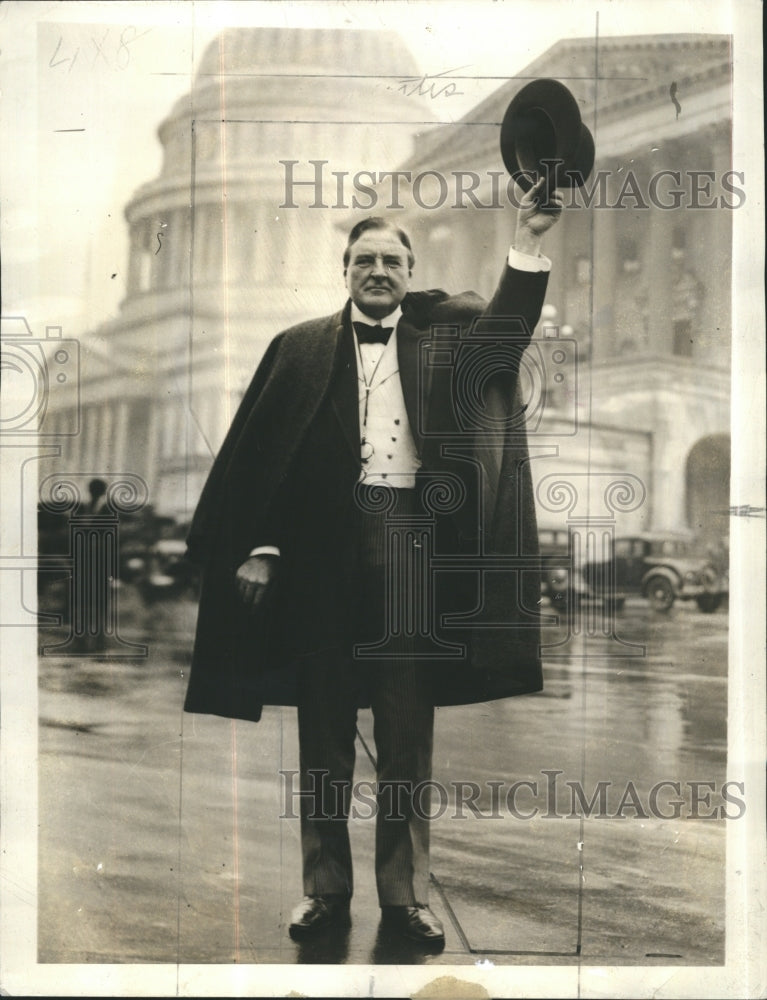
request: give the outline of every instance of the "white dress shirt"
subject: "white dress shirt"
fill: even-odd
[[[355,335],[357,362],[360,412],[361,454],[369,455],[370,447],[365,447],[364,442],[373,449],[367,460],[362,461],[360,481],[367,483],[386,483],[396,488],[412,488],[415,483],[415,474],[420,465],[406,412],[399,374],[397,355],[397,326],[402,313],[400,305],[390,315],[378,320],[367,316],[352,301],[351,310],[351,321],[394,328],[387,344],[359,344]],[[508,265],[516,270],[534,272],[551,270],[551,260],[543,255],[533,256],[517,250],[511,246],[508,255]],[[279,547],[270,545],[260,545],[251,551],[250,556],[266,554],[280,556]],[[365,416],[365,398],[367,394],[367,413]]]
[[[387,343],[359,343],[355,336],[357,365],[360,441],[362,466],[359,480],[369,485],[382,482],[395,488],[414,488],[415,475],[421,463],[417,453],[406,410],[399,372],[397,344],[397,329],[402,312],[401,307],[379,320],[372,320],[352,302],[351,321],[393,329]]]

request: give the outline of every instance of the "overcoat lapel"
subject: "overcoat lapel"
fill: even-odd
[[[397,328],[397,347],[400,381],[411,430],[419,456],[423,450],[423,432],[427,425],[426,401],[430,400],[431,388],[431,366],[424,366],[419,379],[419,369],[421,367],[420,346],[424,333],[413,325],[403,316]]]
[[[338,319],[336,332],[337,340],[336,352],[329,392],[330,402],[355,461],[360,460],[360,439],[359,404],[357,362],[355,352],[354,336],[350,320],[350,304],[348,303]]]

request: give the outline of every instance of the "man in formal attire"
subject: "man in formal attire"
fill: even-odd
[[[515,235],[494,296],[488,304],[473,293],[409,292],[415,257],[408,236],[384,217],[365,219],[351,230],[343,261],[349,299],[340,313],[290,328],[272,341],[242,402],[203,491],[188,539],[189,554],[204,567],[199,619],[186,710],[258,721],[264,703],[298,706],[301,832],[305,896],[292,915],[289,933],[298,939],[348,917],[353,884],[347,820],[353,779],[357,709],[368,704],[373,710],[377,762],[376,881],[383,919],[412,939],[441,946],[444,930],[428,906],[429,830],[423,787],[430,780],[434,706],[471,703],[540,690],[536,527],[518,376],[522,355],[541,312],[550,262],[540,254],[541,237],[559,217],[562,201],[554,194],[542,208],[540,183],[521,200]],[[477,360],[483,367],[480,410],[485,406],[492,434],[464,419],[464,376]],[[430,364],[425,346],[444,333],[455,362]],[[494,557],[495,572],[482,575],[483,558]]]

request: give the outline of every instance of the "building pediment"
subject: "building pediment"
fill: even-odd
[[[496,146],[498,129],[510,100],[530,80],[543,77],[554,77],[566,84],[577,99],[584,121],[592,122],[596,92],[600,125],[667,104],[672,121],[675,115],[670,86],[676,84],[676,94],[684,115],[684,103],[688,98],[729,85],[731,74],[731,40],[728,35],[691,35],[603,37],[596,47],[594,38],[562,39],[518,72],[454,125],[441,126],[416,138],[413,159],[404,166],[432,165],[439,156],[449,157],[459,147],[476,149]]]

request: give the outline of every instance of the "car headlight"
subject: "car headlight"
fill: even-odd
[[[693,571],[688,571],[684,577],[685,582],[694,584],[699,581],[699,576],[697,572]]]

